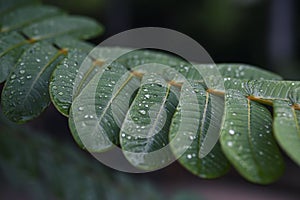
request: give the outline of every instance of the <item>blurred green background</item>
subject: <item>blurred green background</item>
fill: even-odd
[[[68,129],[67,119],[62,116],[51,106],[41,117],[21,127],[12,126],[0,120],[1,141],[0,147],[5,150],[0,151],[0,175],[1,180],[0,199],[131,199],[175,199],[179,200],[206,199],[210,200],[219,199],[254,199],[273,200],[282,199],[286,200],[299,199],[300,195],[300,172],[299,167],[286,157],[287,167],[285,174],[279,181],[268,186],[255,185],[246,181],[233,170],[225,177],[215,180],[203,180],[189,173],[177,163],[158,171],[145,174],[124,174],[108,168],[95,160],[88,154],[80,150],[74,142]],[[106,30],[104,35],[91,41],[96,44],[117,33],[133,28],[149,26],[156,26],[174,29],[188,35],[200,43],[209,53],[215,62],[234,62],[252,64],[281,74],[285,79],[300,80],[299,30],[300,14],[299,1],[293,0],[187,0],[183,1],[159,0],[66,0],[62,1],[44,0],[44,4],[52,4],[69,11],[69,13],[91,16],[103,24]],[[87,192],[96,195],[78,196],[91,186],[95,193]],[[14,141],[14,148],[6,148],[10,141]],[[41,160],[47,164],[32,163],[34,160]]]
[[[74,14],[83,14],[95,18],[107,28],[104,36],[94,42],[99,42],[108,37],[120,32],[133,28],[148,26],[155,26],[169,28],[179,31],[191,37],[201,44],[210,54],[213,59],[217,62],[241,62],[256,65],[273,71],[279,73],[287,79],[299,80],[300,76],[299,33],[299,7],[299,1],[293,0],[185,0],[187,1],[180,0],[176,1],[172,0],[108,0],[66,0],[62,1],[48,0],[44,0],[44,2],[62,7]]]

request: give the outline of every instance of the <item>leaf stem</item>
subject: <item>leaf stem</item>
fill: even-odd
[[[269,99],[263,99],[263,98],[251,95],[250,95],[245,97],[248,98],[248,99],[259,103],[271,106],[273,106],[273,101]],[[225,91],[212,89],[213,88],[209,88],[205,91],[207,91],[207,93],[212,94],[218,96],[223,96],[225,95]],[[169,84],[176,87],[181,88],[183,83],[181,82],[177,82],[173,80],[168,81],[168,85]],[[131,71],[131,73],[134,77],[135,76],[139,78],[142,78],[144,74],[136,71]],[[300,110],[300,104],[293,104],[292,107],[296,110]]]

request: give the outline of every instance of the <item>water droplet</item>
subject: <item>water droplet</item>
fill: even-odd
[[[89,116],[90,115],[85,115],[84,117],[86,120]]]
[[[78,109],[79,111],[83,111],[85,109],[83,107],[79,107]]]
[[[235,133],[235,131],[233,130],[229,130],[229,134],[232,135],[236,134]]]
[[[234,116],[238,115],[234,112],[231,114]]]
[[[25,70],[20,70],[20,74],[24,74],[25,72]]]
[[[148,99],[151,97],[149,96],[151,95],[147,94],[144,96]]]
[[[229,141],[228,140],[227,144],[230,148],[231,147],[233,146],[233,142]]]
[[[27,75],[26,77],[27,79],[31,79],[33,77],[31,75]]]
[[[191,153],[190,155],[189,153],[187,156],[188,159],[191,159],[192,157]]]
[[[121,137],[125,137],[126,136],[124,132],[123,134],[122,132]]]
[[[61,96],[63,95],[63,92],[61,92],[57,93]]]
[[[145,110],[140,110],[139,113],[144,114],[142,115],[146,114],[146,111]]]
[[[14,74],[9,78],[14,79],[16,78],[16,75]]]
[[[42,61],[38,58],[36,60],[36,62],[40,63],[38,62]]]

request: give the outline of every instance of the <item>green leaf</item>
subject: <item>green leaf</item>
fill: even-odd
[[[16,32],[11,32],[13,33],[0,35],[0,73],[0,83],[4,82],[6,79],[11,69],[15,64],[22,53],[28,46],[26,41],[24,41],[24,37],[20,35],[20,34]]]
[[[274,73],[258,68],[254,66],[249,65],[232,63],[233,64],[230,63],[226,64],[217,64],[217,67],[223,77],[227,78],[228,77],[238,79],[247,79],[252,80],[250,79],[257,80],[282,80],[282,77]]]
[[[67,35],[73,37],[81,39],[88,39],[94,37],[102,32],[103,30],[102,26],[94,20],[90,18],[79,16],[58,16],[50,18],[37,22],[26,27],[22,31],[25,35],[33,40],[41,40],[56,37],[63,35]]]
[[[168,144],[168,133],[171,119],[176,107],[178,103],[178,98],[176,97],[177,89],[172,86],[156,74],[145,74],[142,80],[141,86],[136,96],[127,113],[120,132],[120,143],[125,156],[132,165],[138,168],[146,170],[151,170],[161,168],[171,161],[173,157],[171,152],[169,146],[165,146]]]
[[[61,15],[62,11],[57,8],[50,6],[45,6],[29,5],[31,6],[22,7],[18,9],[14,10],[13,10],[2,17],[0,21],[0,34],[4,32],[7,32],[18,29],[25,26],[37,21],[43,20],[43,19],[57,15]]]
[[[91,43],[84,41],[82,41],[78,39],[72,37],[66,36],[62,36],[60,37],[56,37],[50,40],[46,40],[48,41],[51,43],[52,43],[61,49],[79,49],[87,53],[91,50],[93,46]]]
[[[172,55],[156,51],[144,50],[134,50],[120,57],[117,61],[123,64],[132,70],[140,69],[144,70],[144,73],[152,71],[158,74],[167,74],[166,69],[170,68],[178,72],[183,75],[186,79],[191,80],[197,80],[202,79],[201,74],[189,63],[185,61],[181,58],[177,56],[172,56]]]
[[[0,3],[0,16],[1,16],[12,10],[25,5],[36,4],[40,1],[38,0],[11,0],[7,1],[5,0],[1,0]]]
[[[270,183],[278,179],[283,172],[284,166],[282,158],[272,134],[272,120],[270,112],[263,106],[246,98],[242,94],[237,91],[227,89],[225,99],[225,113],[220,140],[224,153],[240,174],[248,180],[255,183],[266,184]]]
[[[52,102],[59,112],[68,117],[70,107],[72,103],[72,96],[74,88],[74,84],[77,73],[74,69],[78,70],[80,65],[87,55],[87,53],[81,50],[77,49],[72,49],[68,54],[62,61],[55,69],[52,74],[49,87],[50,95]]]
[[[102,27],[98,23],[91,19],[84,17],[57,16],[32,24],[26,27],[21,31],[23,35],[16,32],[13,32],[9,34],[0,34],[0,40],[2,45],[0,47],[0,58],[1,62],[0,64],[0,68],[2,72],[0,76],[0,83],[4,81],[7,77],[11,68],[13,67],[23,50],[29,47],[21,47],[37,41],[46,39],[52,41],[56,40],[52,38],[62,37],[66,35],[82,39],[87,39],[96,35],[102,32]],[[59,42],[63,42],[62,40]]]
[[[105,68],[109,64],[113,61],[114,57],[118,57],[128,49],[104,47],[98,47],[93,49],[91,53],[87,54],[89,50],[79,50],[71,51],[61,64],[57,66],[52,75],[50,83],[50,94],[53,102],[56,107],[63,115],[68,116],[70,107],[74,98],[79,95],[82,90],[85,86],[94,76],[100,70]],[[62,41],[55,41],[59,46],[64,45],[63,43],[68,40],[63,39]],[[79,46],[77,43],[73,46],[79,48],[80,44]],[[63,93],[63,95],[59,95],[59,93]]]
[[[250,95],[263,99],[270,100],[278,99],[283,100],[289,100],[290,96],[290,94],[294,89],[299,88],[300,88],[300,82],[288,81],[279,81],[265,80],[263,81],[251,80],[244,84],[245,88]]]
[[[257,101],[271,105],[274,100],[290,101],[290,99],[294,99],[293,101],[296,103],[300,99],[299,94],[300,82],[290,81],[285,81],[263,80],[246,80],[232,79],[226,78],[224,82],[225,88],[230,89],[238,90],[246,96],[250,96],[251,99],[255,99]]]
[[[49,104],[50,102],[48,90],[48,85],[51,73],[56,65],[61,59],[63,52],[57,49],[47,42],[42,42],[35,44],[25,51],[24,53],[18,61],[3,89],[1,101],[5,115],[12,121],[21,123],[32,119],[39,115]]]
[[[275,100],[273,103],[274,107],[274,128],[275,136],[277,140],[280,145],[293,160],[299,165],[300,165],[300,111],[295,109],[293,106],[291,106],[289,102],[279,100]]]
[[[73,100],[69,121],[72,134],[77,136],[81,141],[76,141],[80,144],[82,142],[87,150],[94,152],[101,152],[113,146],[113,144],[118,144],[119,142],[118,136],[119,130],[129,106],[129,100],[131,96],[138,87],[140,83],[139,79],[129,72],[127,68],[120,64],[115,62],[105,68],[106,69],[96,74],[77,97]],[[113,106],[118,106],[114,108]]]
[[[219,143],[216,143],[219,137],[220,124],[223,114],[223,98],[214,96],[208,93],[200,83],[195,82],[191,84],[193,85],[183,84],[180,97],[179,104],[172,119],[169,135],[172,150],[179,162],[187,169],[195,175],[205,178],[215,178],[223,175],[229,170],[229,163],[221,150]],[[203,155],[205,150],[208,150],[208,154]],[[212,129],[217,135],[211,134]],[[208,148],[204,143],[210,143]],[[207,137],[214,137],[216,140],[209,138]],[[192,89],[194,92],[190,93]],[[211,107],[215,105],[214,109]]]

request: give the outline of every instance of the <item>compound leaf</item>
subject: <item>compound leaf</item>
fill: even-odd
[[[70,107],[74,98],[79,95],[82,90],[85,86],[93,77],[100,70],[105,68],[109,64],[113,61],[114,57],[118,58],[116,57],[128,50],[124,49],[104,47],[98,47],[88,54],[89,50],[76,50],[69,53],[62,63],[57,66],[53,73],[51,77],[50,86],[50,92],[51,98],[53,103],[56,107],[63,115],[68,116]],[[61,40],[57,44],[62,45]],[[73,46],[79,46],[77,43]],[[63,39],[64,43],[67,40]],[[64,94],[59,96],[59,93]],[[91,51],[91,46],[89,48]]]
[[[35,44],[25,51],[21,58],[18,61],[3,89],[1,101],[3,107],[3,111],[8,118],[15,122],[23,123],[39,115],[49,104],[50,102],[48,90],[48,85],[51,73],[64,52],[57,49],[47,42],[42,42]]]
[[[106,67],[104,71],[98,72],[74,100],[71,109],[69,121],[72,134],[76,135],[77,143],[84,144],[84,147],[90,151],[95,152],[100,152],[112,147],[115,144],[119,144],[119,129],[127,112],[130,97],[139,86],[140,83],[138,78],[128,71],[126,67],[118,63],[113,63]],[[116,101],[118,103],[112,103]],[[114,109],[113,106],[117,106]]]
[[[175,94],[179,92],[174,88],[161,77],[156,74],[150,74],[145,74],[142,80],[140,88],[127,113],[120,132],[120,141],[123,152],[128,161],[135,167],[145,170],[149,170],[158,169],[164,166],[171,161],[173,157],[168,145],[168,133],[171,119],[178,103],[178,99]]]
[[[81,39],[88,39],[102,33],[103,29],[97,22],[89,18],[80,16],[54,16],[56,17],[49,18],[32,24],[22,29],[22,32],[28,37],[33,40],[39,40],[57,37],[62,35],[66,35]]]
[[[226,64],[217,64],[218,69],[222,75],[222,76],[226,78],[228,77],[238,79],[258,80],[282,80],[282,77],[274,73],[258,68],[254,66],[242,64],[233,63],[230,63]]]
[[[205,178],[215,178],[223,175],[229,170],[229,163],[221,150],[219,143],[217,143],[219,137],[218,133],[219,133],[220,120],[217,120],[219,117],[222,121],[223,107],[223,99],[218,100],[206,91],[204,87],[199,83],[196,82],[191,85],[183,84],[180,97],[179,104],[173,117],[169,134],[172,150],[179,162],[187,169],[195,175]],[[210,146],[214,149],[209,148],[209,153],[204,155],[203,148],[205,142],[211,142]],[[208,135],[208,129],[213,129],[216,135]],[[217,140],[208,140],[207,137],[215,137]],[[213,112],[212,106],[216,106],[214,110]],[[215,100],[215,103],[211,102]]]
[[[256,102],[253,102],[246,98],[242,94],[237,91],[231,90],[227,90],[225,98],[225,115],[220,139],[223,151],[229,160],[234,166],[240,174],[250,181],[255,183],[266,184],[270,183],[278,179],[283,172],[284,166],[281,155],[272,134],[272,119],[268,110],[262,105]]]
[[[22,7],[12,11],[3,16],[0,20],[0,34],[4,32],[7,32],[18,29],[25,26],[37,21],[43,20],[43,19],[57,15],[61,15],[63,12],[59,9],[51,6],[29,5],[31,6]]]
[[[20,56],[27,46],[28,46],[26,41],[25,41],[23,36],[16,32],[11,32],[10,34],[6,34],[0,35],[0,73],[0,83],[4,82],[9,74],[10,70],[15,64]]]
[[[6,14],[6,13],[19,7],[31,4],[35,4],[39,3],[39,0],[12,0],[8,1],[4,0],[0,0],[0,15],[2,18],[2,15]]]
[[[289,104],[289,102],[277,100],[273,102],[274,108],[274,128],[275,136],[277,140],[280,145],[294,161],[300,165],[300,112],[299,110],[295,110],[295,108]]]

